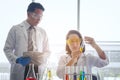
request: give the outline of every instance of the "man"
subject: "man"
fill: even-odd
[[[33,2],[29,4],[27,11],[27,19],[21,23],[12,27],[9,32],[5,45],[4,50],[5,54],[9,61],[11,65],[10,78],[10,80],[24,80],[26,76],[28,69],[28,67],[25,67],[29,64],[32,63],[36,65],[36,71],[39,66],[39,70],[36,72],[42,73],[45,67],[46,61],[49,55],[49,50],[48,39],[45,31],[41,28],[37,26],[39,22],[40,22],[43,15],[44,9],[44,7],[39,3],[38,3]],[[27,56],[25,56],[26,54],[24,56],[24,53],[27,53]],[[31,35],[32,37],[28,36]]]

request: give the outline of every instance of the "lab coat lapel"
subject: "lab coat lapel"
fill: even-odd
[[[27,42],[28,40],[28,38],[26,29],[23,29],[24,36],[26,40]],[[24,27],[23,26],[23,28],[24,28]]]
[[[25,26],[27,26],[23,23],[25,22],[21,23],[22,30],[24,34],[25,40],[28,41],[27,30]]]

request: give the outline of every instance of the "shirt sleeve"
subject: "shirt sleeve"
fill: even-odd
[[[61,56],[58,64],[57,71],[57,76],[62,79],[64,77],[65,69],[66,61],[66,57],[65,56]]]
[[[16,63],[16,58],[17,58],[14,53],[15,45],[15,27],[12,27],[8,34],[5,44],[4,49],[5,54],[7,58],[10,63]]]
[[[101,57],[94,56],[90,54],[89,55],[88,53],[87,58],[89,62],[92,66],[95,66],[100,68],[105,66],[109,64],[109,60],[107,56],[106,55],[106,59],[105,60],[100,58]]]

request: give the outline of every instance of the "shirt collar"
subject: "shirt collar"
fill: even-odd
[[[24,22],[25,26],[24,26],[26,30],[30,27],[30,24],[25,20]]]
[[[24,20],[26,30],[28,30],[31,25],[25,20],[25,22]],[[35,30],[37,26],[34,26]]]

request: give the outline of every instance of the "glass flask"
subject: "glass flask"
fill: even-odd
[[[29,64],[29,69],[25,80],[37,80],[34,69],[34,64]]]

